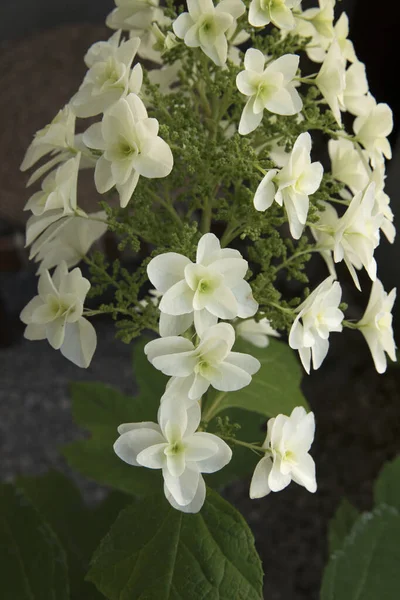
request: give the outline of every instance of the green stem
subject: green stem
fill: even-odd
[[[289,258],[285,261],[276,267],[275,270],[277,272],[284,268],[291,262],[297,258],[304,255],[313,253],[318,252],[321,250],[317,247],[310,249],[299,252],[294,254]]]
[[[248,443],[237,439],[232,437],[225,436],[221,436],[224,440],[232,444],[241,446],[249,449],[254,452],[259,453],[270,454],[271,450],[268,448],[264,448],[256,444]]]
[[[202,420],[206,423],[208,423],[218,412],[219,407],[222,401],[227,394],[226,392],[221,392],[221,393],[217,395],[214,401],[207,409],[203,414],[202,416]]]
[[[293,310],[295,309],[286,308],[274,302],[269,302],[268,304],[278,309],[283,312],[293,315],[295,311]]]
[[[353,323],[349,321],[345,320],[343,320],[342,323],[344,327],[355,330],[361,329],[359,328],[361,327],[357,324],[359,323]]]

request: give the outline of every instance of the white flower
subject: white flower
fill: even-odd
[[[65,262],[62,262],[55,271],[52,278],[47,270],[40,277],[38,287],[39,295],[33,298],[22,312],[20,318],[27,325],[24,335],[28,340],[41,340],[46,339],[54,349],[59,349],[64,356],[79,367],[87,368],[91,362],[97,343],[96,333],[91,323],[83,317],[83,304],[90,287],[90,282],[83,277],[78,267],[69,273]]]
[[[148,30],[153,22],[160,22],[164,16],[163,11],[159,6],[159,0],[115,0],[116,7],[108,16],[106,22],[107,26],[112,29],[130,31],[136,36],[141,37],[146,30]]]
[[[44,213],[50,210],[62,209],[64,215],[73,214],[77,208],[77,182],[81,155],[79,152],[75,158],[71,158],[56,170],[49,174],[44,180],[42,184],[42,190],[34,194],[27,203],[24,210],[31,210],[34,216],[40,216]]]
[[[110,109],[105,113],[102,122],[91,126],[85,133],[83,138],[86,145],[91,148],[103,151],[103,155],[97,162],[95,172],[95,181],[98,192],[102,194],[108,191],[115,185],[120,195],[120,202],[122,207],[126,207],[132,196],[141,175],[148,178],[159,178],[166,177],[171,172],[173,165],[173,157],[169,145],[158,136],[159,123],[155,118],[148,118],[146,109],[143,103],[137,95],[131,93],[126,98],[122,98]]]
[[[349,32],[349,20],[347,14],[343,12],[332,30],[332,22],[333,14],[331,6],[324,9],[326,18],[321,20],[322,29],[319,25],[320,31],[324,30],[329,36],[321,35],[312,24],[313,20],[307,21],[296,19],[296,33],[305,37],[312,37],[310,43],[306,48],[307,55],[314,62],[322,63],[325,58],[333,39],[335,39],[338,43],[344,58],[350,62],[354,62],[357,60],[353,44],[348,38]]]
[[[298,7],[302,0],[252,0],[250,4],[249,13],[249,23],[254,27],[263,27],[272,22],[277,28],[290,30],[294,28],[295,22],[292,12],[292,9]]]
[[[342,292],[340,284],[331,276],[322,282],[296,310],[297,314],[289,335],[289,343],[290,347],[299,351],[301,361],[306,372],[310,373],[311,359],[312,357],[313,368],[318,370],[327,354],[329,347],[329,332],[341,332],[344,315],[339,308]]]
[[[219,323],[206,330],[200,338],[200,343],[196,348],[191,341],[185,338],[175,336],[160,338],[149,342],[144,349],[149,360],[155,367],[166,375],[181,378],[181,383],[190,386],[188,395],[191,400],[199,399],[208,389],[210,385],[221,391],[235,391],[248,385],[251,381],[251,376],[257,372],[261,366],[258,360],[247,354],[231,352],[235,339],[235,332],[233,327],[226,323]]]
[[[184,40],[185,44],[189,47],[200,47],[205,54],[218,66],[225,66],[228,51],[227,32],[236,29],[236,21],[245,11],[245,6],[241,0],[221,0],[215,7],[212,0],[190,0],[188,3],[188,11],[180,14],[173,24],[173,30],[177,37]]]
[[[377,266],[374,257],[374,250],[379,244],[380,237],[379,232],[384,215],[378,215],[374,213],[375,203],[375,184],[371,182],[364,192],[360,192],[355,195],[346,211],[337,223],[334,233],[334,259],[336,263],[344,261],[350,272],[357,288],[361,289],[355,269],[365,268],[370,278],[375,281]]]
[[[130,91],[139,93],[142,81],[142,73],[141,66],[137,65],[131,72],[131,67],[135,56],[140,44],[140,38],[133,38],[124,42],[119,46],[115,46],[115,36],[112,37],[113,42],[109,46],[108,50],[103,46],[95,60],[90,54],[89,65],[92,61],[92,65],[87,73],[79,90],[71,100],[71,106],[77,117],[85,118],[91,117],[104,112]]]
[[[293,83],[298,67],[299,59],[297,55],[287,54],[270,63],[265,67],[265,56],[257,49],[251,48],[246,51],[244,62],[245,70],[237,74],[236,84],[240,92],[249,98],[243,111],[238,130],[241,135],[245,135],[255,130],[262,121],[264,109],[280,115],[293,115],[299,113],[304,105]]]
[[[32,245],[29,258],[34,260],[40,263],[38,273],[51,269],[64,261],[69,269],[78,264],[87,254],[92,245],[101,237],[103,236],[107,229],[106,214],[102,211],[95,213],[91,213],[86,216],[70,216],[60,219],[49,226],[46,230]]]
[[[381,229],[390,243],[394,243],[396,235],[396,230],[393,223],[394,219],[394,216],[390,206],[390,197],[384,192],[385,182],[385,169],[384,162],[380,164],[377,164],[371,176],[371,182],[375,182],[375,201],[374,214],[382,215],[383,219],[381,225]]]
[[[354,120],[353,128],[357,138],[367,151],[371,159],[372,164],[374,167],[378,164],[383,162],[383,156],[390,160],[392,156],[390,143],[387,138],[393,130],[393,114],[388,104],[372,102],[369,113],[359,116]]]
[[[368,185],[369,179],[368,174],[365,166],[360,154],[350,140],[342,139],[336,140],[329,140],[328,145],[329,154],[331,162],[331,168],[333,177],[347,185],[354,194],[363,189]]]
[[[281,414],[268,421],[267,435],[262,447],[267,451],[265,456],[258,463],[253,475],[250,487],[250,495],[252,499],[264,497],[270,493],[280,491],[289,485],[292,480],[304,487],[311,493],[315,493],[317,489],[315,473],[315,464],[309,452],[315,433],[315,421],[313,412],[307,413],[303,407],[296,407],[289,417]]]
[[[254,319],[247,319],[241,322],[236,325],[236,331],[237,335],[246,341],[260,348],[266,348],[269,344],[269,337],[280,337],[280,334],[272,328],[267,318],[263,318],[258,322]]]
[[[332,39],[334,36],[334,28],[333,28],[335,0],[319,0],[319,7],[308,9],[302,13],[301,17],[311,23],[318,34],[324,38]]]
[[[317,243],[317,249],[326,263],[330,274],[332,276],[336,279],[336,271],[333,259],[333,252],[335,244],[333,233],[336,230],[339,219],[337,211],[330,203],[321,201],[320,204],[326,209],[318,212],[319,219],[315,227],[310,225],[311,232]]]
[[[369,93],[369,88],[366,73],[366,69],[364,64],[360,62],[355,62],[346,70],[345,81],[346,81],[343,96],[343,103],[342,110],[347,111],[356,116],[367,114],[374,105],[374,99]]]
[[[258,186],[254,199],[254,205],[257,211],[263,211],[269,208],[275,200],[280,206],[284,205],[287,213],[291,234],[296,240],[301,237],[307,218],[309,207],[309,195],[315,193],[319,187],[323,176],[323,168],[320,162],[311,163],[311,156],[310,158],[312,140],[310,134],[307,132],[300,135],[295,142],[287,163],[280,171],[276,170],[270,170]]]
[[[346,84],[346,77],[345,70],[346,62],[339,45],[335,39],[329,49],[325,59],[317,76],[315,82],[332,112],[339,125],[342,125],[340,108],[343,104],[343,95]]]
[[[387,366],[387,360],[385,354],[386,352],[392,361],[396,361],[396,347],[393,335],[392,322],[392,316],[391,312],[396,298],[396,291],[395,287],[388,295],[385,291],[381,282],[377,279],[372,286],[369,302],[366,310],[362,318],[357,324],[357,326],[366,339],[368,345],[378,373],[385,373]]]
[[[57,151],[67,150],[74,146],[75,124],[75,116],[69,106],[65,106],[56,116],[51,123],[41,130],[37,132],[25,155],[24,159],[21,166],[21,170],[25,171],[29,169],[47,154]]]
[[[186,409],[184,404],[171,397],[161,403],[158,415],[158,424],[147,422],[122,424],[118,428],[119,437],[114,445],[114,450],[120,459],[132,466],[162,470],[166,498],[175,509],[188,513],[195,513],[199,512],[205,500],[206,490],[202,473],[213,473],[223,468],[231,460],[232,452],[228,445],[216,435],[204,432],[196,432],[201,420],[201,410],[197,403]]]
[[[218,319],[248,318],[256,313],[258,306],[253,297],[251,287],[244,279],[249,266],[236,249],[221,249],[219,241],[214,234],[208,233],[200,239],[197,250],[196,263],[184,256],[176,253],[167,253],[157,256],[151,260],[147,268],[148,277],[156,289],[164,295],[159,306],[161,311],[160,324],[160,336],[177,335],[187,330],[194,323],[199,336],[209,327],[216,324]]]

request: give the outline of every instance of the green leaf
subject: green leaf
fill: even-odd
[[[341,549],[347,536],[350,532],[360,513],[357,510],[346,498],[343,498],[332,520],[330,521],[328,533],[329,547],[329,553],[331,554],[337,550]]]
[[[241,340],[235,345],[234,350],[240,352],[250,354],[258,359],[262,365],[258,373],[254,375],[250,385],[236,392],[227,393],[222,399],[217,408],[213,413],[214,416],[225,409],[234,407],[256,412],[268,417],[274,417],[281,413],[289,415],[296,406],[303,406],[308,410],[308,404],[301,391],[300,387],[302,376],[301,368],[294,353],[287,344],[271,339],[268,348],[258,348]]]
[[[18,478],[16,484],[29,498],[35,507],[52,528],[62,543],[67,555],[70,578],[72,598],[89,600],[101,598],[94,585],[84,581],[89,565],[91,555],[103,536],[119,514],[120,510],[126,506],[128,496],[115,492],[111,494],[95,509],[90,509],[85,505],[77,488],[66,476],[53,470],[43,476]]]
[[[117,428],[121,423],[147,421],[156,421],[160,399],[165,389],[167,379],[148,362],[143,350],[145,339],[134,346],[134,368],[135,376],[140,388],[140,393],[134,398],[123,394],[112,388],[101,383],[76,383],[72,385],[73,416],[77,424],[91,433],[91,439],[71,443],[62,450],[70,466],[89,478],[127,493],[140,495],[152,493],[159,483],[159,473],[143,468],[133,468],[119,459],[113,451],[113,445],[118,436]]]
[[[88,577],[99,589],[110,600],[219,600],[262,600],[262,570],[261,563],[254,546],[254,540],[250,530],[240,514],[216,493],[209,490],[205,504],[201,512],[195,515],[184,514],[171,508],[164,497],[156,496],[136,502],[121,513],[116,522],[95,553]]]
[[[390,462],[386,463],[380,472],[374,487],[374,499],[376,504],[387,504],[396,508],[400,511],[400,457],[398,457]]]
[[[400,517],[398,511],[392,507],[384,506],[379,506],[371,513],[366,513],[359,517],[345,541],[342,549],[333,554],[324,573],[321,595],[321,600],[399,600],[399,577],[398,570],[400,562]]]
[[[0,564],[1,596],[2,600],[69,600],[69,595],[68,575],[65,554],[56,535],[23,493],[10,485],[2,484],[0,488]]]

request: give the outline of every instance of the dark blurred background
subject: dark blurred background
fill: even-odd
[[[19,172],[19,165],[34,133],[48,123],[77,89],[85,72],[83,55],[91,44],[110,35],[104,24],[105,17],[115,4],[110,0],[1,0],[0,11],[0,391],[0,479],[11,480],[15,475],[44,473],[51,466],[69,472],[57,451],[58,446],[82,436],[72,422],[68,389],[70,380],[101,380],[131,393],[134,388],[131,373],[131,348],[115,341],[113,325],[106,320],[97,322],[99,345],[92,366],[84,372],[70,364],[44,342],[26,343],[18,315],[37,290],[33,266],[28,264],[23,238],[26,215],[22,210],[31,192],[25,189],[26,177]],[[361,510],[371,507],[372,483],[383,463],[400,452],[400,369],[391,365],[384,376],[377,375],[362,336],[352,330],[339,336],[333,334],[330,353],[322,368],[304,380],[304,391],[316,415],[318,429],[313,451],[317,463],[319,491],[313,496],[294,484],[287,490],[257,502],[248,500],[248,482],[231,486],[224,495],[244,513],[253,530],[266,570],[265,597],[271,600],[316,600],[326,556],[326,526],[344,494]],[[400,212],[400,145],[396,139],[400,97],[394,83],[398,68],[397,20],[387,18],[388,11],[379,9],[375,0],[345,0],[337,3],[337,13],[345,9],[350,17],[352,38],[359,59],[366,63],[371,91],[378,101],[389,103],[394,111],[395,129],[391,137],[394,159],[388,166],[387,188],[395,215]],[[377,253],[379,275],[388,291],[398,283],[400,270],[400,240],[392,246],[383,238]],[[338,271],[350,309],[349,318],[359,318],[366,305],[370,283],[363,277],[363,294],[355,291],[344,270]],[[99,499],[105,491],[76,478],[89,501]],[[316,282],[324,273],[321,259],[315,257],[310,265]],[[84,182],[85,202],[92,202],[93,192],[89,182]]]

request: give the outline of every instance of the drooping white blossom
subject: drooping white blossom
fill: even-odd
[[[292,30],[295,26],[295,22],[292,10],[300,5],[301,0],[252,0],[250,4],[249,13],[249,23],[254,27],[263,27],[272,22],[278,28],[286,30]]]
[[[29,258],[40,264],[38,273],[51,269],[64,261],[69,269],[77,265],[87,254],[92,245],[103,236],[107,229],[106,214],[102,211],[82,216],[77,215],[69,216],[60,219],[48,227],[42,235],[32,244]]]
[[[165,497],[175,509],[188,513],[198,513],[202,507],[205,499],[206,489],[202,473],[213,473],[220,470],[230,462],[232,455],[231,449],[221,438],[213,434],[197,431],[201,418],[201,412],[198,402],[187,409],[183,403],[170,396],[161,403],[158,415],[158,424],[152,422],[126,423],[118,427],[119,437],[114,445],[114,450],[118,457],[131,466],[162,470]]]
[[[337,121],[341,127],[342,123],[340,108],[344,104],[343,95],[346,85],[346,75],[345,71],[346,61],[336,39],[331,44],[320,70],[315,80],[315,82]]]
[[[313,412],[307,413],[303,407],[296,407],[289,416],[281,414],[268,421],[267,435],[262,447],[266,452],[265,456],[259,461],[253,475],[250,487],[250,495],[252,499],[264,497],[270,493],[280,491],[289,485],[292,480],[307,489],[310,493],[315,493],[317,489],[315,470],[315,464],[309,452],[315,433],[315,421]]]
[[[236,79],[236,84],[240,92],[249,98],[242,113],[238,130],[241,135],[245,135],[255,130],[262,121],[264,109],[279,115],[294,115],[302,111],[303,103],[294,85],[293,80],[298,69],[299,59],[298,55],[286,54],[265,66],[266,59],[262,52],[252,47],[246,51],[244,62],[245,70],[240,72]]]
[[[197,250],[196,263],[184,256],[176,253],[164,253],[152,259],[147,268],[148,277],[155,288],[163,294],[159,307],[161,311],[160,322],[160,336],[179,335],[188,329],[194,321],[197,333],[201,335],[208,327],[216,324],[218,319],[248,318],[256,313],[258,306],[253,297],[250,285],[244,279],[248,269],[248,263],[242,257],[239,251],[231,249],[221,249],[220,242],[214,234],[208,233],[200,239]]]
[[[139,93],[142,82],[142,70],[139,64],[131,71],[132,64],[140,44],[140,38],[133,38],[118,45],[114,44],[116,40],[120,38],[120,33],[112,37],[110,43],[99,48],[98,43],[96,46],[98,50],[88,54],[86,58],[87,62],[92,65],[89,69],[79,90],[71,100],[71,106],[76,116],[83,118],[91,117],[104,112],[124,96],[131,92]]]
[[[357,288],[361,290],[356,269],[365,268],[370,278],[374,281],[376,277],[377,266],[374,256],[374,250],[379,245],[380,237],[379,233],[384,215],[375,213],[375,183],[370,183],[364,192],[358,192],[354,197],[345,213],[338,221],[334,233],[334,259],[336,263],[344,261],[350,272]]]
[[[390,144],[387,138],[393,130],[393,115],[392,111],[388,105],[384,103],[377,104],[373,101],[368,113],[357,117],[354,122],[353,126],[354,132],[358,140],[364,147],[370,156],[371,162],[374,167],[384,161],[384,156],[388,159],[392,159],[392,153]]]
[[[267,318],[264,318],[257,322],[255,319],[247,319],[237,323],[235,327],[237,336],[254,345],[260,348],[265,348],[269,346],[269,337],[280,337],[280,334],[272,328]]]
[[[336,230],[339,219],[336,209],[328,202],[321,201],[319,204],[325,209],[318,211],[318,215],[319,219],[315,225],[310,225],[311,232],[317,243],[316,248],[326,263],[331,276],[336,279],[336,271],[333,258],[333,254],[335,243],[333,233]]]
[[[375,182],[375,203],[374,214],[383,216],[381,225],[381,229],[390,243],[394,243],[396,235],[396,229],[393,222],[394,220],[394,215],[390,206],[390,197],[384,192],[385,184],[385,166],[383,162],[379,164],[377,164],[371,175],[371,182]]]
[[[74,214],[77,208],[77,187],[79,168],[81,155],[79,152],[75,157],[70,159],[48,175],[43,181],[41,190],[37,192],[30,198],[25,206],[24,210],[30,210],[36,216],[42,216],[46,211],[62,209],[63,215]]]
[[[189,0],[188,5],[188,11],[180,14],[173,24],[173,30],[177,37],[184,40],[186,45],[193,48],[200,47],[203,52],[218,66],[224,66],[226,62],[228,53],[228,43],[227,38],[228,32],[232,32],[236,27],[236,20],[244,14],[245,10],[245,6],[241,0],[221,0],[215,7],[212,0]]]
[[[21,166],[21,171],[25,171],[29,169],[45,156],[51,154],[50,160],[33,174],[28,183],[28,186],[32,184],[52,168],[70,157],[70,150],[74,148],[75,124],[76,117],[68,104],[58,113],[51,123],[36,133],[34,138],[27,151]]]
[[[164,178],[171,172],[173,165],[173,158],[171,150],[167,143],[158,134],[159,124],[155,118],[148,118],[147,111],[141,99],[135,94],[129,94],[126,98],[122,98],[104,114],[102,122],[91,126],[85,133],[83,139],[87,147],[102,151],[102,155],[97,162],[95,172],[95,184],[99,193],[104,194],[115,185],[120,195],[120,202],[122,207],[127,206],[137,185],[140,175],[149,178]]]
[[[368,185],[369,179],[365,164],[362,158],[352,142],[345,139],[339,139],[337,140],[329,140],[328,145],[329,156],[331,161],[331,169],[333,177],[339,181],[347,185],[354,194],[363,189]],[[368,160],[365,156],[365,162]]]
[[[41,340],[46,339],[54,349],[59,349],[64,356],[79,367],[87,368],[91,362],[97,343],[96,333],[90,322],[83,317],[83,307],[86,296],[91,286],[89,281],[83,277],[79,267],[69,272],[66,263],[62,262],[57,268],[52,277],[46,269],[40,277],[38,287],[38,295],[32,299],[22,312],[20,318],[27,325],[24,335],[28,340]]]
[[[314,369],[318,369],[321,365],[327,354],[329,347],[329,332],[341,332],[344,315],[339,308],[342,292],[340,284],[331,276],[322,282],[296,310],[297,315],[292,326],[289,336],[289,344],[291,348],[298,350],[301,361],[306,372],[310,374],[311,358]]]
[[[181,383],[190,387],[188,394],[189,398],[193,400],[198,399],[207,391],[210,385],[221,391],[235,391],[248,385],[251,381],[252,377],[260,368],[260,364],[258,360],[250,355],[231,351],[235,341],[235,332],[233,327],[226,323],[220,323],[207,329],[200,337],[200,341],[197,347],[187,338],[175,336],[160,338],[149,342],[144,349],[149,360],[155,367],[166,375],[182,379]]]
[[[116,7],[108,16],[106,22],[107,26],[112,29],[127,31],[132,32],[133,36],[142,37],[145,31],[149,29],[153,22],[161,22],[164,16],[163,11],[159,6],[159,0],[115,0]]]
[[[374,99],[369,93],[369,87],[366,74],[366,69],[364,64],[357,61],[352,64],[347,70],[345,76],[345,88],[343,94],[343,103],[342,110],[347,111],[356,116],[368,114],[368,113],[374,104]]]
[[[396,361],[396,348],[392,326],[392,314],[391,314],[396,297],[396,288],[392,289],[390,293],[386,293],[381,282],[377,278],[373,283],[369,300],[366,310],[362,318],[357,324],[357,326],[365,338],[369,347],[376,369],[378,373],[385,373],[387,366],[387,359],[385,353],[387,353],[392,361]]]
[[[254,205],[257,211],[264,211],[270,207],[275,200],[280,206],[284,205],[287,213],[291,235],[297,240],[301,237],[307,218],[309,207],[309,195],[315,193],[319,187],[323,176],[323,168],[320,162],[311,163],[311,149],[312,141],[309,133],[305,132],[297,138],[287,163],[281,170],[272,170],[268,172],[258,187],[254,199]]]

